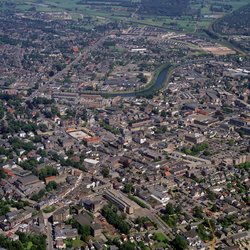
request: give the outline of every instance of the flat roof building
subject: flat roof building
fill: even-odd
[[[133,214],[135,212],[133,211],[139,208],[139,207],[136,203],[132,201],[120,192],[115,190],[109,190],[104,193],[105,198],[109,200],[109,201],[113,203],[123,211],[129,214]]]

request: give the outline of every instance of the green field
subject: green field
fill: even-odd
[[[94,2],[90,5],[83,2],[79,5],[79,0],[29,0],[25,1],[19,0],[13,0],[9,1],[5,0],[0,0],[0,9],[10,9],[18,11],[23,11],[34,10],[41,12],[63,12],[65,11],[69,13],[73,19],[76,19],[85,16],[90,16],[94,18],[97,23],[105,23],[111,20],[121,20],[136,24],[149,25],[177,31],[183,31],[191,33],[203,28],[207,28],[216,20],[215,18],[229,13],[227,12],[212,12],[211,6],[220,6],[221,4],[230,5],[231,11],[235,10],[248,3],[249,3],[249,0],[230,0],[226,1],[210,0],[205,1],[204,4],[192,4],[191,8],[194,10],[199,10],[200,14],[199,16],[184,16],[176,18],[165,16],[160,16],[134,15],[133,14],[135,10],[131,8],[127,10],[121,6],[109,5],[98,5],[98,2]],[[16,5],[10,5],[10,3],[14,3]],[[113,7],[116,8],[114,12]],[[106,3],[108,1],[102,1]]]

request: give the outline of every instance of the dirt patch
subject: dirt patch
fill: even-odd
[[[203,50],[207,52],[209,52],[215,55],[222,55],[235,54],[235,51],[230,49],[230,48],[225,47],[221,46],[214,46],[212,47],[202,47]]]

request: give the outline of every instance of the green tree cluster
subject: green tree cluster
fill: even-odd
[[[182,152],[186,154],[195,156],[196,155],[200,154],[202,151],[207,150],[208,150],[209,147],[207,143],[199,143],[201,144],[197,144],[191,147],[191,149],[189,148],[184,148],[183,147]]]
[[[0,216],[4,215],[9,212],[10,212],[10,208],[8,204],[8,202],[1,200],[0,203]]]
[[[24,248],[21,242],[19,241],[13,241],[10,239],[1,234],[0,235],[0,247],[7,249],[16,250],[24,250]]]
[[[223,228],[227,228],[233,224],[235,220],[235,217],[231,215],[226,215],[228,216],[224,216],[224,217],[219,219],[218,221],[221,225]]]
[[[145,217],[137,217],[135,221],[135,223],[141,226],[141,227],[144,226],[145,223],[148,222],[152,223],[152,222],[148,217],[144,216]]]
[[[44,105],[50,105],[54,103],[55,101],[53,99],[49,99],[44,97],[37,97],[33,99],[32,104],[36,106],[41,105],[41,104]]]
[[[247,171],[250,171],[250,162],[244,162],[246,163],[242,163],[237,166],[238,167],[241,169],[243,169]]]
[[[137,76],[138,79],[143,83],[147,83],[147,78],[143,73],[139,73]]]
[[[132,183],[127,183],[124,185],[123,192],[124,192],[129,194],[133,192],[134,188]]]
[[[39,173],[39,177],[41,180],[45,180],[45,178],[52,176],[56,176],[58,173],[57,169],[53,168],[55,167],[49,166],[45,166],[47,167],[42,168]]]
[[[216,200],[216,194],[212,191],[210,189],[206,189],[207,197],[209,200],[214,201]]]
[[[12,116],[8,116],[6,120],[7,122],[7,126],[6,123],[1,123],[0,126],[0,130],[3,134],[12,133],[17,133],[23,131],[27,133],[28,132],[34,132],[37,130],[37,126],[34,123],[30,122],[25,122],[17,119]]]
[[[107,167],[103,167],[101,170],[101,173],[105,179],[106,178],[109,176],[109,169]]]
[[[51,181],[46,185],[46,189],[48,193],[49,192],[56,189],[57,187],[57,183],[55,181]]]
[[[173,228],[176,227],[178,219],[178,216],[181,214],[182,210],[181,212],[181,207],[177,205],[178,206],[174,206],[172,203],[168,203],[165,208],[164,215],[163,214],[162,218],[169,226]]]
[[[43,196],[44,198],[44,196],[46,193],[47,192],[43,189],[41,190],[37,193],[32,195],[31,198],[31,199],[35,201],[39,201]]]
[[[201,225],[198,225],[197,232],[199,236],[202,241],[210,241],[212,238],[212,236],[210,232],[210,229],[205,227],[203,224],[199,224]]]
[[[179,235],[177,235],[171,243],[171,244],[175,250],[184,250],[188,248],[188,244],[187,240],[183,237]]]
[[[137,197],[130,194],[128,194],[128,198],[135,202],[136,203],[143,208],[148,208],[148,206],[138,198]]]
[[[30,151],[34,149],[35,148],[33,143],[31,142],[26,142],[16,137],[12,138],[9,141],[9,142],[14,150],[22,149],[26,151]]]
[[[36,168],[38,164],[38,161],[34,158],[29,158],[29,159],[25,161],[20,163],[20,165],[23,169],[27,170],[32,171],[33,174],[37,175],[37,170]]]
[[[83,226],[79,223],[73,218],[72,217],[69,221],[69,225],[70,223],[72,227],[77,229],[78,233],[80,234],[83,241],[87,241],[88,237],[91,236],[91,229],[89,225],[85,225]]]
[[[5,179],[7,176],[5,172],[4,172],[2,168],[0,168],[0,180],[3,179]]]
[[[39,250],[46,250],[46,236],[42,234],[32,234],[30,233],[26,234],[21,232],[17,232],[17,233],[19,236],[19,240],[22,244],[24,249],[28,249],[27,248],[30,241],[32,244],[32,248],[30,249]]]
[[[119,129],[112,126],[111,126],[105,122],[103,121],[101,121],[100,124],[100,126],[107,130],[108,131],[116,135],[120,134],[121,132]]]
[[[130,229],[130,225],[126,222],[122,216],[117,214],[117,210],[115,207],[107,205],[105,205],[102,209],[101,211],[102,215],[106,218],[107,222],[112,225],[122,233],[127,234],[128,234]]]
[[[19,235],[19,239],[20,240],[14,241],[8,238],[1,234],[0,235],[0,247],[3,248],[10,250],[24,250],[28,249],[37,250],[46,250],[46,237],[45,235],[31,234],[27,234],[19,232],[15,233],[18,235]]]
[[[197,218],[202,219],[203,217],[203,211],[201,207],[199,206],[195,206],[193,210],[193,216]]]

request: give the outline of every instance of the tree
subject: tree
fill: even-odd
[[[244,227],[245,230],[250,230],[250,221],[246,221],[242,223],[241,226]]]
[[[24,248],[22,244],[19,240],[17,241],[13,241],[1,234],[0,235],[0,247],[2,248],[16,250],[23,250]]]
[[[207,197],[209,200],[214,201],[216,200],[216,194],[212,191],[210,189],[206,189]]]
[[[106,219],[108,223],[112,225],[120,231],[121,233],[128,234],[130,229],[130,225],[126,222],[122,216],[117,214],[117,208],[112,206],[106,205],[102,208],[101,214],[106,218]]]
[[[57,187],[57,183],[55,181],[51,181],[46,185],[46,189],[48,192],[56,189]]]
[[[83,225],[81,231],[83,241],[86,241],[87,240],[87,236],[88,238],[91,234],[91,230],[90,226],[86,225],[84,227]]]
[[[40,149],[36,152],[42,157],[46,157],[47,156],[47,152],[44,150]]]
[[[131,183],[126,183],[124,186],[123,192],[124,191],[126,193],[131,193],[132,192],[134,188],[133,189],[133,184]]]
[[[107,167],[103,167],[105,168],[102,168],[101,173],[105,179],[106,178],[109,176],[109,169]]]
[[[175,213],[174,210],[173,204],[172,203],[168,203],[166,206],[165,211],[166,214],[171,215]]]
[[[21,163],[20,162],[20,166],[26,170],[32,171],[33,174],[37,174],[37,170],[36,168],[38,163],[36,159],[35,158],[31,158],[27,160]]]
[[[166,223],[169,227],[174,228],[176,227],[177,223],[177,215],[167,215],[169,214],[165,215],[161,218],[166,222]]]
[[[136,244],[129,241],[126,242],[119,247],[119,249],[124,250],[133,250],[137,249],[136,246]]]
[[[59,109],[55,106],[52,106],[51,109],[52,116],[53,115],[61,116],[60,115]]]
[[[164,109],[163,111],[162,109],[161,114],[162,117],[166,117],[167,115],[167,113]]]
[[[203,218],[203,212],[201,207],[197,206],[195,206],[193,210],[193,215],[198,218],[201,219]]]
[[[0,180],[3,179],[5,179],[7,176],[5,172],[4,172],[2,168],[0,168]]]
[[[175,208],[175,212],[178,214],[181,214],[182,212],[182,207],[179,205],[178,204]]]
[[[0,201],[0,216],[5,215],[9,212],[10,212],[10,209],[7,203],[8,202],[2,201]]]
[[[187,240],[183,237],[179,235],[177,235],[173,241],[172,240],[171,245],[175,248],[173,249],[180,250],[184,250],[188,248],[188,244]]]
[[[228,141],[228,145],[232,147],[233,145],[234,147],[235,141],[232,139],[231,139]]]
[[[19,239],[20,241],[24,247],[24,249],[28,249],[27,244],[28,242],[32,242],[32,248],[30,249],[45,250],[46,248],[46,236],[41,234],[31,234],[33,233],[26,234],[21,232],[17,232],[18,236],[19,234]]]
[[[31,204],[27,201],[17,201],[11,200],[10,203],[11,207],[16,207],[14,208],[20,209],[25,208],[23,207],[28,206]]]
[[[58,173],[57,169],[54,168],[50,166],[48,166],[44,167],[44,168],[40,170],[39,177],[41,180],[45,180],[46,177],[52,176],[56,176]]]
[[[72,227],[77,229],[78,233],[80,234],[83,241],[87,241],[88,238],[91,234],[91,229],[89,225],[85,225],[83,226],[79,223],[78,222],[76,219],[72,218],[67,222],[72,226]]]
[[[147,83],[147,78],[143,73],[139,73],[137,76],[138,79],[139,77],[139,80],[143,83]]]
[[[32,195],[31,199],[35,201],[39,201],[46,193],[45,189],[40,190],[37,194]]]
[[[198,225],[197,232],[199,236],[202,241],[207,241],[211,240],[211,236],[210,233],[203,224],[199,224],[201,225]]]

